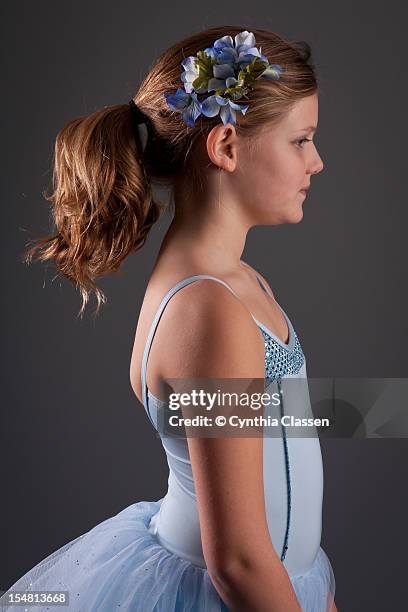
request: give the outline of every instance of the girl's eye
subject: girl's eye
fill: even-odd
[[[312,142],[312,139],[304,138],[301,139],[297,141],[296,142],[297,145],[301,147],[302,147],[303,143],[306,142]]]

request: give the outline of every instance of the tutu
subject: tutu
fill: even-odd
[[[75,612],[112,612],[116,610],[131,612],[229,612],[212,583],[207,570],[194,565],[164,548],[148,530],[151,517],[159,511],[163,498],[157,501],[143,501],[132,504],[114,516],[110,517],[54,552],[31,569],[11,587],[11,591],[69,591],[69,605],[60,609]],[[334,577],[330,563],[321,547],[311,570],[304,575],[291,578],[294,589],[304,612],[325,612],[330,609],[327,604],[327,593],[334,593]],[[3,606],[2,610],[9,612],[57,610],[52,604],[31,606],[27,603],[23,605]],[[3,594],[2,601],[7,597],[7,591]]]

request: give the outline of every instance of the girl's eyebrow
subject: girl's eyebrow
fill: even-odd
[[[306,127],[299,130],[295,130],[298,131],[308,131],[315,132],[317,128],[316,126],[308,126],[310,127]]]

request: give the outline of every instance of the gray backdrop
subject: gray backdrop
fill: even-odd
[[[305,39],[311,44],[321,84],[317,144],[325,165],[305,204],[304,220],[298,225],[252,228],[243,257],[267,277],[279,301],[293,321],[308,359],[310,377],[407,377],[407,333],[406,242],[407,215],[406,42],[406,10],[397,3],[258,2],[252,6],[237,0],[232,4],[178,2],[137,7],[136,1],[42,2],[2,3],[3,80],[2,111],[3,226],[2,251],[2,392],[2,544],[0,589],[7,589],[18,577],[58,547],[135,501],[161,498],[167,487],[167,468],[164,452],[129,384],[129,362],[138,314],[146,283],[169,218],[164,216],[151,233],[145,247],[126,261],[121,274],[101,281],[109,301],[95,323],[89,313],[82,322],[75,317],[80,305],[79,295],[66,279],[56,278],[53,266],[21,264],[21,255],[27,241],[49,230],[49,208],[41,193],[51,181],[52,153],[56,133],[69,119],[130,98],[154,58],[169,45],[194,31],[221,24],[271,28],[291,39]],[[325,475],[323,545],[333,564],[337,585],[336,601],[340,612],[400,609],[406,601],[405,570],[407,563],[405,519],[407,515],[406,475],[408,448],[406,440],[327,440],[322,440]]]

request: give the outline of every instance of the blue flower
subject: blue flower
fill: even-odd
[[[176,94],[164,93],[170,109],[181,112],[183,120],[192,127],[200,114],[210,117],[214,117],[219,114],[224,124],[231,123],[236,124],[236,110],[246,114],[249,105],[239,105],[234,102],[247,95],[253,89],[256,79],[263,77],[269,80],[278,80],[283,70],[279,64],[269,64],[268,60],[255,45],[255,37],[253,33],[245,30],[235,35],[234,39],[228,35],[216,40],[213,46],[197,52],[197,56],[189,56],[181,62],[184,71],[181,75],[181,80],[184,85],[184,89],[178,88]],[[210,95],[203,101],[198,101],[197,94],[207,94],[214,91],[216,95]]]
[[[209,79],[208,84],[208,92],[229,87],[238,82],[235,76],[235,72],[233,67],[229,64],[225,63],[226,64],[215,64],[213,67],[213,72],[214,78]]]
[[[185,71],[181,74],[181,79],[184,84],[184,88],[187,93],[191,93],[193,90],[197,93],[206,93],[208,89],[204,88],[193,88],[193,82],[199,75],[199,69],[196,62],[197,57],[193,56],[186,57],[181,63]]]
[[[208,117],[213,117],[219,114],[224,125],[228,123],[236,124],[236,111],[239,111],[245,114],[249,107],[249,105],[238,105],[231,100],[217,95],[212,95],[205,99],[201,104],[201,110],[202,114]]]
[[[270,80],[278,80],[283,70],[281,66],[277,64],[270,64],[262,74],[261,77]]]
[[[263,61],[268,62],[267,58],[255,47],[255,38],[253,34],[247,31],[243,31],[235,36],[234,40],[228,35],[216,40],[213,47],[205,49],[205,53],[220,63],[226,63],[235,64],[240,68],[244,67],[252,62],[254,57],[258,57]]]
[[[171,110],[177,111],[181,111],[182,119],[190,126],[194,126],[196,120],[201,113],[201,104],[199,101],[195,92],[187,93],[182,89],[178,87],[176,94],[164,93],[167,103]]]

